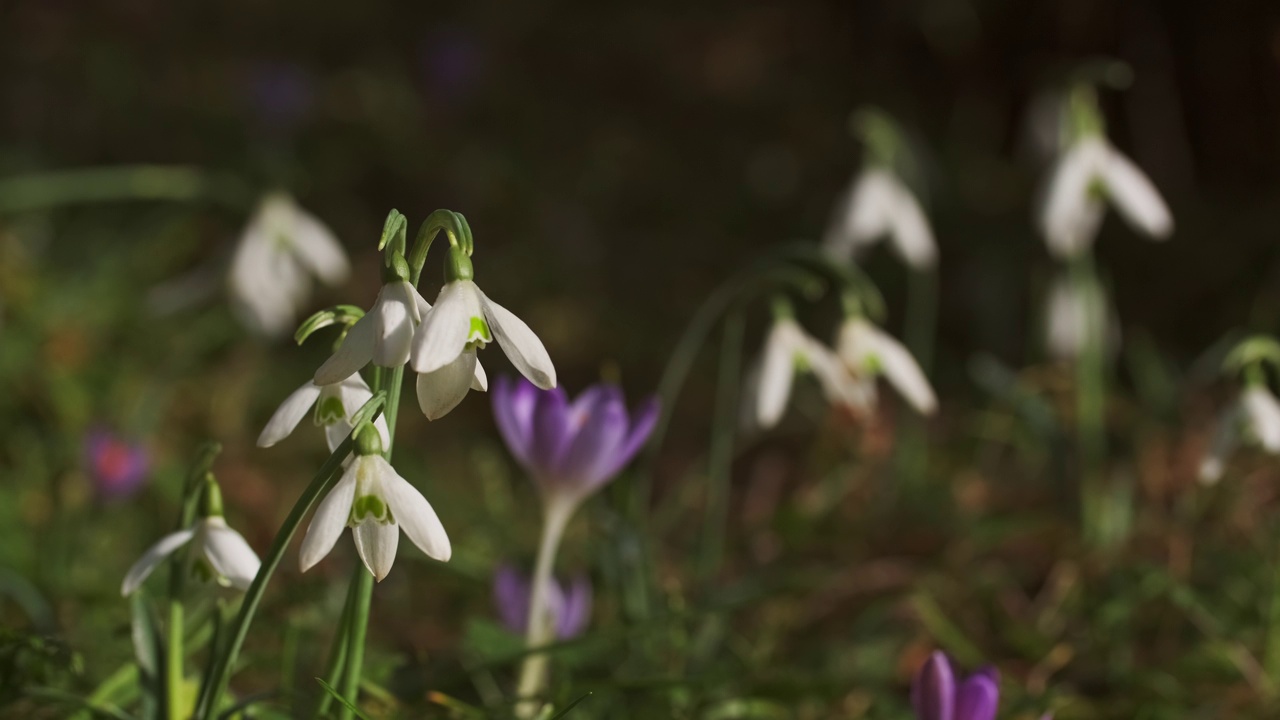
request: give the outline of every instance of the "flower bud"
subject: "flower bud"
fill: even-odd
[[[459,246],[451,246],[446,258],[444,271],[446,283],[460,280],[471,280],[474,276],[473,264],[470,258]]]
[[[380,434],[372,424],[365,423],[358,430],[355,437],[355,451],[358,456],[366,456],[381,455],[383,452],[383,442]]]

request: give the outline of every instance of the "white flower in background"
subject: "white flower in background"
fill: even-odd
[[[345,280],[350,269],[344,250],[332,232],[318,220],[298,206],[287,194],[273,194],[265,197],[244,231],[232,259],[229,278],[229,287],[233,308],[250,329],[268,336],[276,336],[291,332],[297,316],[310,295],[312,274],[327,285],[337,285]]]
[[[1199,478],[1203,484],[1214,484],[1221,478],[1230,456],[1242,441],[1253,442],[1270,455],[1280,454],[1280,403],[1265,385],[1251,383],[1243,390],[1239,400],[1225,411],[1220,419],[1208,452],[1201,462],[1199,470]]]
[[[1165,239],[1172,233],[1174,225],[1170,210],[1153,184],[1140,169],[1099,135],[1089,135],[1079,139],[1064,152],[1052,172],[1042,206],[1040,224],[1050,250],[1060,257],[1071,257],[1086,249],[1095,238],[1104,210],[1103,200],[1109,201],[1133,228],[1153,239]]]
[[[893,173],[883,169],[868,169],[860,175],[842,200],[824,240],[825,247],[832,256],[844,262],[851,260],[855,253],[873,244],[882,237],[887,236],[896,253],[913,269],[922,270],[934,267],[937,257],[936,243],[927,218],[915,196]]]
[[[1045,337],[1046,349],[1051,357],[1064,361],[1072,360],[1080,356],[1086,346],[1091,331],[1100,335],[1105,350],[1111,351],[1119,345],[1119,327],[1112,316],[1109,305],[1101,289],[1094,285],[1082,289],[1068,279],[1059,278],[1050,286],[1045,305]]]
[[[411,344],[414,334],[430,306],[410,283],[404,280],[393,280],[382,287],[371,309],[349,329],[340,347],[315,373],[314,380],[319,385],[333,384],[357,372],[370,362],[381,367],[399,367],[409,360]]]
[[[300,566],[304,572],[327,556],[346,527],[351,527],[357,552],[366,567],[379,582],[389,573],[394,561],[401,528],[417,547],[430,557],[442,561],[450,559],[451,547],[447,535],[435,512],[421,493],[399,475],[380,454],[382,445],[378,434],[363,430],[358,439],[356,457],[317,508],[301,545]]]
[[[912,407],[922,414],[932,414],[937,406],[936,396],[921,367],[905,346],[861,316],[847,316],[839,329],[836,348],[839,358],[855,377],[873,379],[882,374]]]
[[[284,400],[265,426],[257,441],[259,447],[271,447],[290,435],[308,411],[314,406],[314,417],[316,425],[324,428],[327,443],[331,453],[349,435],[353,428],[351,418],[372,396],[371,390],[358,372],[337,383],[322,386],[310,381],[296,390]],[[389,444],[390,440],[385,416],[380,415],[374,423],[384,444]]]
[[[240,590],[246,590],[259,570],[260,562],[258,557],[239,533],[229,528],[220,513],[198,520],[192,527],[169,534],[154,545],[130,568],[123,582],[121,590],[123,596],[131,595],[161,562],[188,543],[192,545],[187,564],[189,572],[201,579]]]
[[[517,370],[539,388],[550,389],[556,387],[556,373],[545,347],[528,326],[511,312],[490,300],[471,279],[456,279],[446,283],[440,292],[435,306],[425,313],[414,337],[410,361],[413,369],[418,373],[417,391],[420,407],[429,420],[440,417],[457,405],[470,389],[485,390],[487,386],[484,372],[477,358],[477,351],[495,339]]]
[[[790,397],[795,375],[800,372],[812,372],[829,401],[859,411],[870,406],[868,387],[850,375],[832,350],[810,335],[792,317],[778,317],[766,337],[758,372],[749,380],[748,391],[754,416],[750,418],[761,428],[767,429],[776,425],[782,417]]]

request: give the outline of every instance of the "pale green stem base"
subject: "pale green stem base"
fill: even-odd
[[[531,649],[540,647],[553,640],[555,620],[548,605],[549,592],[555,559],[562,536],[576,504],[564,497],[547,500],[545,507],[544,522],[532,585],[525,645]],[[548,657],[542,653],[527,655],[522,664],[516,694],[521,700],[515,709],[518,718],[534,718],[543,703],[537,699],[545,690],[548,678],[547,669]]]
[[[185,689],[184,666],[184,609],[180,600],[175,598],[168,602],[168,632],[166,658],[166,686],[168,713],[167,717],[173,720],[184,720],[187,716],[184,706]]]

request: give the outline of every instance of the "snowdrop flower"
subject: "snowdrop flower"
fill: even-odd
[[[1228,408],[1220,419],[1208,452],[1201,462],[1198,479],[1205,484],[1215,484],[1222,476],[1230,456],[1244,440],[1255,444],[1268,454],[1280,454],[1280,403],[1265,385],[1251,382],[1243,391],[1238,401]]]
[[[315,373],[314,380],[319,385],[334,384],[355,373],[371,362],[376,365],[390,368],[404,365],[409,359],[411,342],[415,332],[430,306],[408,280],[392,279],[381,288],[371,309],[349,329],[340,347]]]
[[[372,391],[359,374],[355,373],[336,383],[318,386],[314,381],[309,381],[286,398],[272,416],[258,438],[257,445],[264,448],[273,446],[291,434],[308,410],[314,406],[314,419],[316,425],[324,428],[328,448],[332,452],[352,431],[351,417],[372,397]],[[380,415],[374,423],[384,444],[391,444],[385,417]]]
[[[881,374],[917,412],[928,415],[936,411],[937,401],[934,391],[920,366],[905,346],[860,315],[851,315],[846,317],[838,332],[836,352],[848,371],[856,377],[873,379]]]
[[[592,607],[592,588],[589,579],[581,575],[568,582],[553,581],[549,583],[547,603],[548,611],[552,617],[556,637],[565,640],[578,636],[584,631],[590,620]],[[530,577],[508,564],[503,564],[495,572],[493,582],[494,599],[499,616],[506,627],[513,632],[523,635],[527,632],[528,619],[532,588]]]
[[[350,268],[344,250],[332,232],[317,219],[299,207],[287,194],[273,194],[265,197],[244,231],[232,259],[229,278],[229,286],[233,307],[241,318],[252,330],[268,336],[277,336],[290,331],[310,292],[312,274],[328,285],[337,285],[346,279]]]
[[[418,374],[417,387],[419,404],[428,418],[439,417],[457,405],[470,389],[486,389],[485,375],[477,360],[477,351],[496,339],[517,370],[539,388],[550,389],[556,387],[556,374],[546,349],[529,327],[511,312],[489,299],[474,282],[470,261],[460,249],[451,246],[450,278],[441,290],[435,306],[426,312],[413,338],[411,365]]]
[[[1063,361],[1073,360],[1081,355],[1090,339],[1090,333],[1101,336],[1108,350],[1114,350],[1119,344],[1119,327],[1113,318],[1101,288],[1096,285],[1082,287],[1065,279],[1058,279],[1051,285],[1046,299],[1045,318],[1045,343],[1050,356]]]
[[[988,666],[959,681],[949,660],[943,653],[935,651],[920,669],[913,682],[911,698],[916,720],[995,720],[999,699],[998,674],[993,667]]]
[[[612,384],[592,385],[571,402],[562,389],[542,390],[523,378],[515,381],[502,377],[496,381],[492,397],[493,410],[500,433],[513,456],[532,476],[548,506],[562,500],[570,506],[575,506],[615,477],[645,443],[657,422],[659,407],[656,397],[644,401],[629,416],[622,391]]]
[[[916,271],[934,267],[937,257],[936,243],[927,218],[915,196],[892,172],[877,167],[862,172],[840,203],[834,220],[824,240],[828,252],[841,261],[848,262],[856,252],[875,243],[880,238],[886,236],[899,256]]]
[[[1153,184],[1140,169],[1098,134],[1082,136],[1064,152],[1051,174],[1041,211],[1041,229],[1052,252],[1061,257],[1071,257],[1085,250],[1093,241],[1104,212],[1103,199],[1108,200],[1133,228],[1155,240],[1166,239],[1173,232],[1173,220],[1169,209]]]
[[[383,444],[379,433],[366,426],[357,435],[355,460],[349,464],[338,482],[320,503],[305,534],[300,550],[300,568],[305,572],[327,556],[346,527],[351,527],[357,551],[366,568],[381,582],[389,572],[394,562],[401,528],[417,547],[430,557],[446,562],[451,554],[450,542],[435,512],[421,493],[399,475],[381,455]]]
[[[190,527],[167,535],[150,548],[129,570],[122,584],[121,593],[125,596],[132,594],[160,563],[182,547],[190,544],[186,565],[187,573],[201,580],[215,582],[219,585],[245,591],[259,571],[260,562],[258,557],[239,533],[229,528],[222,515],[221,496],[216,483],[210,482],[206,487],[204,501],[205,515]]]
[[[860,412],[869,408],[871,404],[870,387],[849,373],[832,350],[810,335],[788,314],[776,318],[766,338],[758,370],[748,380],[749,409],[753,414],[747,418],[762,429],[772,428],[781,420],[790,397],[795,375],[804,372],[813,373],[828,400]]]

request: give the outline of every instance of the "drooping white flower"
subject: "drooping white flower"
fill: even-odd
[[[937,258],[936,242],[926,215],[912,192],[890,171],[872,167],[859,176],[841,201],[823,242],[827,251],[839,260],[847,262],[859,251],[886,236],[897,254],[914,269],[921,270],[933,267]]]
[[[934,413],[937,406],[936,396],[921,367],[905,346],[861,316],[854,315],[846,317],[838,332],[836,351],[840,359],[855,377],[874,378],[881,375],[919,412],[926,415]]]
[[[187,564],[189,571],[198,578],[242,591],[247,589],[259,570],[260,562],[258,557],[239,533],[229,528],[221,514],[199,519],[192,527],[167,535],[150,548],[128,571],[121,587],[122,595],[131,595],[161,562],[188,543],[192,545]]]
[[[1216,483],[1221,477],[1231,454],[1244,441],[1253,443],[1269,454],[1280,454],[1280,402],[1264,384],[1250,383],[1242,392],[1239,400],[1222,413],[1206,456],[1202,459],[1199,469],[1199,480],[1206,485]]]
[[[401,528],[417,547],[430,557],[446,562],[452,553],[449,539],[435,512],[421,493],[399,475],[385,459],[376,453],[363,454],[359,449],[355,458],[346,469],[342,477],[321,502],[308,528],[301,547],[300,568],[305,572],[329,554],[345,527],[351,527],[356,548],[361,560],[379,582],[387,576],[394,562]]]
[[[314,380],[319,385],[333,384],[357,372],[369,363],[384,367],[399,367],[408,361],[413,337],[424,315],[430,310],[430,306],[410,282],[403,280],[392,280],[381,288],[371,309],[349,329],[340,347],[315,373]]]
[[[279,193],[266,196],[244,230],[232,259],[228,282],[233,308],[250,329],[268,336],[278,336],[290,331],[311,290],[311,275],[328,285],[335,285],[345,281],[350,269],[344,250],[332,232],[318,220],[298,206],[289,195]]]
[[[1067,279],[1060,278],[1053,282],[1046,297],[1045,316],[1045,343],[1050,356],[1059,360],[1068,361],[1079,357],[1090,340],[1091,333],[1098,337],[1092,341],[1101,343],[1104,350],[1112,350],[1120,344],[1120,330],[1102,291],[1097,285],[1088,285],[1083,288]]]
[[[1090,135],[1078,140],[1065,151],[1052,172],[1041,210],[1040,225],[1050,250],[1060,257],[1074,256],[1089,246],[1096,235],[1104,211],[1103,200],[1109,201],[1133,228],[1155,240],[1165,239],[1172,233],[1174,225],[1170,210],[1153,184],[1139,168],[1100,136]]]
[[[470,389],[484,390],[487,386],[485,374],[477,359],[477,351],[495,339],[517,370],[539,388],[548,389],[556,387],[556,373],[545,347],[528,326],[511,312],[489,299],[471,279],[455,279],[445,284],[438,297],[436,305],[426,312],[414,337],[410,360],[412,368],[418,373],[417,392],[421,408],[429,419],[440,417],[458,404]]]
[[[800,372],[812,372],[829,401],[857,410],[863,409],[869,405],[868,388],[848,373],[834,352],[808,333],[792,317],[781,317],[775,320],[766,338],[758,373],[750,382],[749,393],[753,400],[754,422],[761,428],[767,429],[777,424],[783,415],[790,397],[795,375]]]
[[[280,405],[262,431],[257,441],[259,447],[271,447],[291,434],[308,410],[314,406],[315,424],[324,428],[329,451],[333,451],[352,431],[351,417],[372,397],[371,389],[357,372],[337,383],[326,385],[316,385],[314,381],[310,381],[290,394]],[[384,444],[389,444],[390,440],[385,417],[380,415],[374,423]]]

